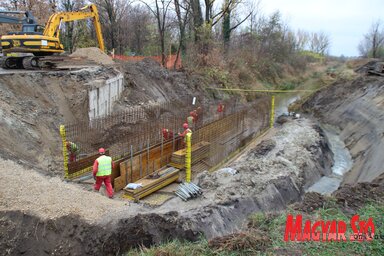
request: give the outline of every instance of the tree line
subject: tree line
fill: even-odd
[[[331,44],[328,34],[321,32],[312,32],[300,30],[293,30],[283,19],[282,15],[278,12],[267,15],[261,11],[260,0],[102,0],[3,0],[0,5],[3,9],[14,10],[31,10],[43,25],[51,13],[62,11],[73,11],[78,10],[89,2],[96,4],[99,10],[105,42],[108,51],[114,50],[115,54],[130,55],[161,55],[164,62],[167,55],[172,53],[184,58],[189,63],[196,66],[203,65],[217,64],[223,59],[228,62],[238,58],[248,65],[257,65],[267,70],[277,63],[294,63],[299,67],[305,58],[327,55]],[[67,51],[71,52],[78,47],[97,46],[94,37],[94,29],[89,21],[66,22],[62,29],[61,39]],[[378,31],[378,38],[369,41],[370,35],[366,35],[359,47],[360,53],[365,56],[372,55],[376,56],[382,47],[383,41],[379,23],[376,27]]]

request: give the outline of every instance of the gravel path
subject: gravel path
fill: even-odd
[[[0,159],[0,195],[1,201],[0,208],[1,212],[6,210],[27,211],[44,219],[50,218],[52,219],[71,214],[77,214],[89,222],[93,222],[99,220],[105,215],[111,213],[111,211],[125,211],[128,207],[128,203],[124,201],[110,199],[100,193],[92,192],[83,189],[77,185],[63,181],[57,177],[51,177],[42,175],[34,170],[28,169],[9,160]]]

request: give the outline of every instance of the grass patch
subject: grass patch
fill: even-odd
[[[229,256],[252,255],[362,255],[384,255],[384,204],[380,203],[367,204],[355,213],[360,215],[360,220],[366,221],[371,217],[374,221],[376,234],[382,237],[369,241],[349,241],[349,235],[352,231],[350,224],[350,219],[354,214],[344,212],[333,203],[331,203],[309,214],[289,209],[281,214],[267,214],[258,212],[250,216],[248,226],[245,231],[214,239],[210,241],[203,238],[196,242],[174,240],[149,248],[144,247],[132,250],[124,255],[129,256],[196,256],[201,255],[214,256],[218,255]],[[303,214],[303,222],[308,219],[312,221],[321,220],[325,221],[330,220],[344,221],[347,225],[346,242],[317,242],[313,241],[307,242],[284,242],[284,236],[286,217],[288,213],[295,215]]]

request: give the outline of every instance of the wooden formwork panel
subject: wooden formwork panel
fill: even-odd
[[[178,148],[174,148],[172,141],[166,143],[164,143],[163,146],[160,145],[156,147],[152,148],[148,151],[144,150],[140,152],[131,158],[130,157],[126,158],[119,164],[120,168],[120,177],[115,178],[115,179],[119,185],[115,189],[117,192],[122,185],[119,184],[123,184],[123,188],[127,183],[135,182],[149,174],[153,173],[162,167],[168,164],[172,154],[173,150]],[[132,170],[130,169],[132,164]]]

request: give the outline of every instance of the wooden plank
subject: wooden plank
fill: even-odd
[[[120,177],[114,179],[114,191],[116,192],[121,190],[126,186],[125,181],[125,177],[120,176]]]
[[[142,193],[133,197],[136,199],[141,199],[153,193],[170,184],[178,180],[179,179],[179,175],[174,175],[163,182]]]
[[[124,189],[127,195],[137,199],[143,197],[143,195],[147,195],[165,186],[164,184],[169,184],[170,180],[174,181],[178,179],[179,175],[179,170],[174,168],[169,167],[167,168],[163,168],[163,169],[159,171],[160,177],[155,179],[147,177],[136,181],[136,183],[140,183],[144,187],[133,190],[134,189]]]
[[[114,168],[112,169],[111,178],[112,184],[114,187],[114,180],[118,177],[123,175],[120,170],[120,164],[123,160],[121,159],[119,160],[114,161]]]

